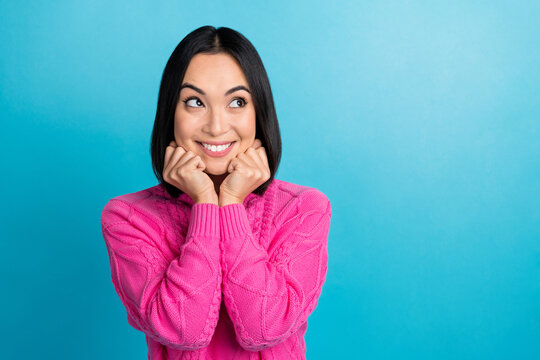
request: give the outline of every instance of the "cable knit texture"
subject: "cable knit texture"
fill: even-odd
[[[231,204],[221,207],[214,204],[195,204],[186,193],[174,199],[159,185],[111,199],[104,207],[101,218],[103,235],[108,251],[114,288],[126,310],[128,324],[145,333],[149,359],[305,359],[306,350],[304,336],[307,329],[307,318],[316,307],[327,272],[327,247],[331,210],[328,198],[319,190],[274,179],[263,196],[250,193],[241,204]]]

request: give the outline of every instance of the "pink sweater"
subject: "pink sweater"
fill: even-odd
[[[195,204],[186,193],[174,199],[159,185],[111,199],[103,209],[101,223],[110,261],[112,282],[127,312],[128,324],[145,333],[149,359],[305,359],[306,349],[304,339],[308,317],[315,308],[326,277],[327,265],[327,243],[331,213],[330,200],[319,190],[274,179],[264,195],[249,194],[242,204],[232,204],[221,207],[214,204]]]

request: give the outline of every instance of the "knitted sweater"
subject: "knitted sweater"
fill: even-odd
[[[186,193],[173,199],[161,185],[113,198],[104,207],[101,218],[103,235],[108,251],[114,288],[126,310],[128,324],[145,333],[149,359],[305,359],[306,349],[304,339],[308,317],[315,308],[326,277],[327,265],[327,243],[331,214],[329,199],[319,190],[274,179],[263,195],[249,194],[241,204],[230,204],[222,207],[208,203],[195,204]]]

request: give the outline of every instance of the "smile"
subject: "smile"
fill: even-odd
[[[221,157],[227,155],[232,148],[233,142],[226,144],[218,145],[214,145],[203,143],[197,142],[201,147],[204,151],[207,154],[214,157]]]
[[[228,144],[221,145],[215,146],[217,145],[212,145],[204,143],[201,143],[205,148],[213,152],[218,152],[222,151],[226,149],[232,145],[232,142]]]

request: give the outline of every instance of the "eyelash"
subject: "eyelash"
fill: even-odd
[[[247,105],[247,101],[244,97],[240,96],[233,98],[233,102],[235,100],[239,100],[239,99],[243,101],[243,105],[238,108],[241,108]],[[183,100],[182,100],[186,105],[187,107],[187,102],[194,99],[202,102],[199,98],[194,96],[191,96],[187,98]]]

